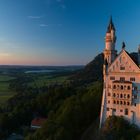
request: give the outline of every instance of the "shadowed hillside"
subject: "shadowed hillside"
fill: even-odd
[[[79,71],[70,78],[72,80],[77,82],[78,81],[84,83],[88,83],[96,81],[102,81],[102,77],[103,65],[103,53],[102,53],[98,55],[94,58],[94,59],[85,66],[85,68],[80,71]]]

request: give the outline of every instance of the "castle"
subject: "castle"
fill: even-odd
[[[115,115],[118,116],[122,116],[130,122],[136,124],[139,128],[140,126],[140,46],[138,49],[138,53],[135,53],[135,57],[132,57],[125,49],[125,43],[123,43],[121,52],[118,55],[116,50],[115,49],[116,37],[115,32],[115,28],[111,17],[107,30],[105,40],[104,58],[103,71],[103,76],[104,84],[103,91],[101,108],[100,121],[100,126],[101,128],[105,121],[109,116]]]

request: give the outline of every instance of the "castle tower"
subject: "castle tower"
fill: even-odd
[[[109,65],[115,60],[117,52],[115,49],[115,44],[116,40],[115,29],[114,25],[112,21],[112,17],[111,16],[110,20],[107,30],[105,38],[105,45],[104,56],[104,60],[107,61],[108,65]]]
[[[116,40],[115,29],[114,25],[112,21],[112,17],[111,16],[110,20],[107,30],[105,40],[105,48],[103,54],[104,52],[104,57],[103,72],[104,85],[103,90],[102,103],[101,107],[100,122],[100,129],[102,125],[106,118],[106,114],[107,110],[106,111],[107,106],[106,108],[107,104],[107,99],[106,95],[107,91],[108,77],[108,69],[111,64],[115,59],[117,55],[117,51],[115,49],[115,44]]]

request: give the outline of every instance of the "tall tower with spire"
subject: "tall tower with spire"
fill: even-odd
[[[107,109],[106,105],[107,107],[106,97],[106,93],[108,81],[108,69],[113,61],[114,61],[117,55],[117,51],[115,49],[116,37],[115,32],[115,28],[112,20],[112,16],[110,19],[109,25],[108,25],[106,34],[105,39],[105,48],[103,54],[104,52],[104,58],[103,73],[104,85],[103,92],[102,103],[101,107],[100,122],[100,128],[102,124],[105,121],[106,117],[106,110],[107,112],[106,107]]]
[[[109,65],[115,60],[117,52],[115,49],[115,44],[116,40],[115,29],[112,19],[112,18],[111,16],[110,20],[107,30],[105,38],[105,46],[104,55],[104,59],[107,63]]]

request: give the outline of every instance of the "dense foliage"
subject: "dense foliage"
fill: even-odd
[[[100,135],[100,139],[103,140],[135,140],[133,139],[137,140],[139,136],[140,132],[140,130],[133,124],[131,124],[126,120],[122,117],[121,117],[111,116],[113,117],[109,117],[106,121],[101,131]]]
[[[34,140],[37,138],[42,140],[46,140],[46,138],[49,140],[75,140],[80,139],[80,138],[83,133],[87,128],[95,119],[99,117],[100,106],[102,89],[102,84],[101,84],[98,82],[86,87],[85,86],[82,90],[78,91],[78,89],[76,94],[71,96],[64,101],[56,112],[52,111],[49,114],[47,121],[41,129],[36,132],[33,136],[28,136],[27,140]]]

